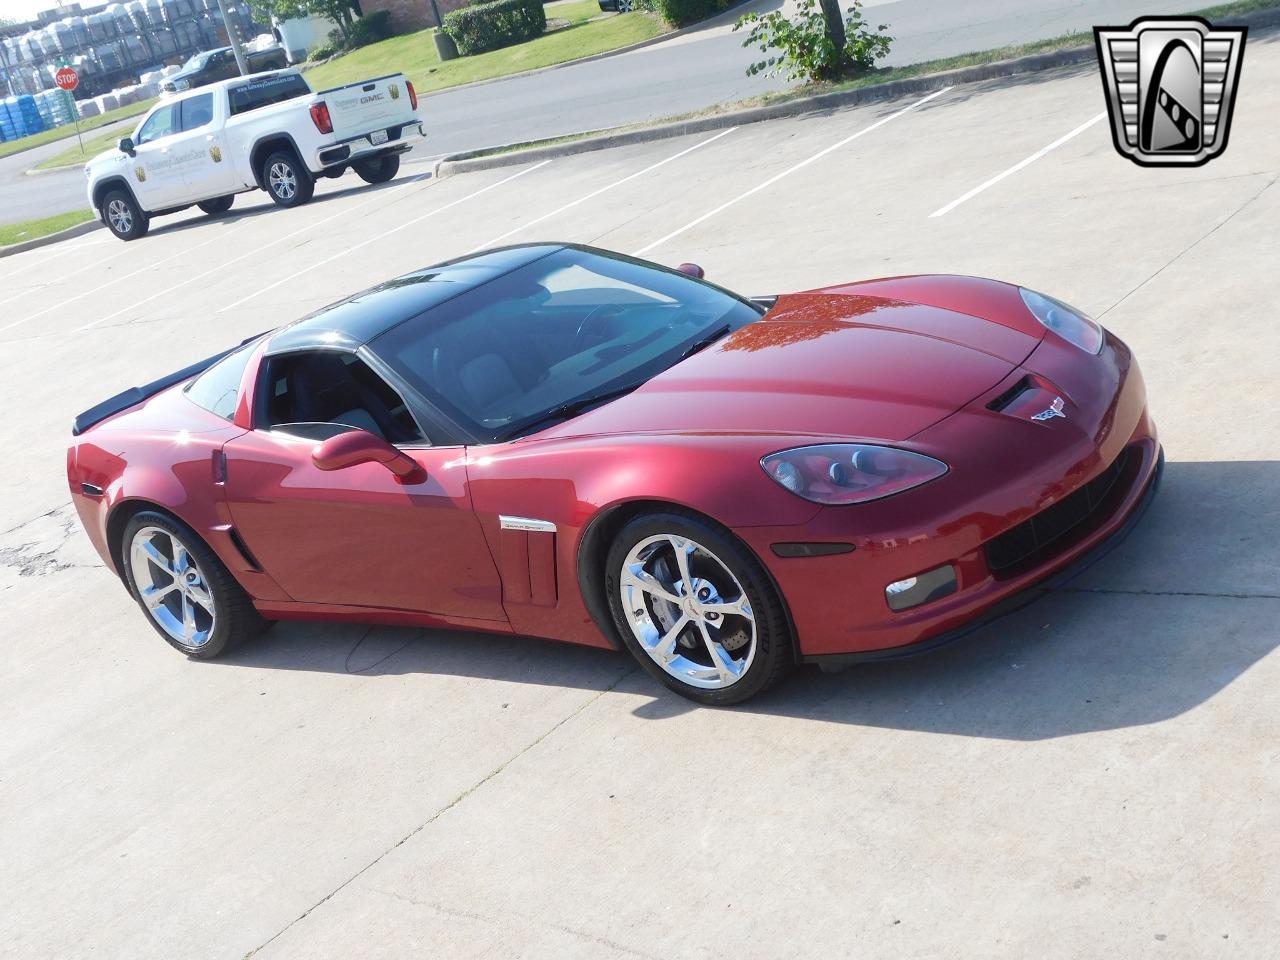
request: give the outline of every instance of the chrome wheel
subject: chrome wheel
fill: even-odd
[[[631,12],[633,9],[633,0],[618,0],[618,4],[617,8],[619,13],[626,12]]]
[[[723,689],[737,682],[749,670],[757,651],[757,627],[751,605],[739,580],[715,554],[694,540],[674,534],[647,537],[632,547],[622,566],[619,579],[620,597],[628,624],[636,640],[652,660],[670,676],[692,686],[704,689]]]
[[[130,567],[134,583],[145,608],[158,626],[177,642],[189,647],[199,647],[207,643],[214,632],[217,622],[215,604],[203,572],[190,551],[177,536],[159,526],[144,526],[135,533],[130,545]]]
[[[112,227],[119,233],[127,234],[132,231],[134,223],[133,211],[123,199],[114,199],[109,202],[107,209],[107,217]]]
[[[297,177],[292,167],[286,163],[278,161],[270,166],[268,176],[269,184],[272,191],[276,196],[284,200],[292,199],[297,194]]]

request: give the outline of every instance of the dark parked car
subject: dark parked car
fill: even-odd
[[[237,76],[239,72],[233,50],[230,46],[197,53],[187,61],[179,72],[165,79],[160,85],[163,93],[172,94]],[[281,69],[289,65],[284,49],[277,45],[262,50],[252,51],[246,50],[245,55],[250,74]]]
[[[633,11],[634,7],[634,0],[599,0],[599,6],[602,11],[616,11],[620,13]]]

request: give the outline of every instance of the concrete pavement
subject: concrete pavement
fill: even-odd
[[[134,245],[98,235],[0,261],[0,361],[13,409],[0,428],[0,614],[7,627],[7,668],[0,676],[0,823],[7,866],[0,876],[0,945],[13,957],[645,957],[1260,958],[1276,951],[1280,811],[1280,441],[1274,253],[1280,243],[1280,47],[1273,32],[1250,41],[1229,150],[1196,170],[1142,170],[1116,154],[1102,122],[940,217],[932,214],[1095,116],[1103,107],[1092,67],[959,87],[900,114],[907,100],[743,128],[638,177],[631,176],[699,142],[697,137],[437,180],[407,178],[374,190],[326,182],[313,205],[281,212],[251,198],[220,220],[180,214]],[[1132,537],[1069,588],[932,657],[824,675],[801,669],[780,691],[738,710],[702,710],[663,692],[621,655],[515,638],[285,623],[222,663],[188,663],[159,641],[90,549],[67,508],[63,462],[67,423],[88,404],[379,280],[511,233],[509,238],[587,241],[666,262],[699,261],[715,281],[756,294],[917,271],[973,273],[1026,283],[1090,310],[1136,350],[1169,460],[1162,493]]]

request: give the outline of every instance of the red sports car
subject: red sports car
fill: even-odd
[[[742,701],[775,683],[798,661],[834,666],[928,650],[1025,601],[1093,557],[1137,519],[1157,484],[1162,459],[1139,371],[1128,347],[1083,314],[1053,299],[1006,283],[956,276],[897,277],[748,300],[709,283],[692,264],[676,270],[576,244],[528,244],[465,257],[392,280],[90,410],[77,419],[67,465],[73,499],[90,538],[166,642],[192,657],[213,658],[278,619],[329,619],[498,631],[629,650],[652,675],[683,696],[712,705]]]

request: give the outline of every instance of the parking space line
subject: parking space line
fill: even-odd
[[[224,313],[260,296],[311,271],[334,261],[368,245],[382,240],[393,234],[512,181],[547,165],[552,160],[545,160],[507,177],[410,220],[400,225],[362,242],[345,248],[332,256],[315,262],[251,294],[221,308],[217,313]]]
[[[609,183],[550,212],[521,224],[471,249],[468,253],[473,253],[496,244],[520,231],[528,228],[575,207],[608,191],[655,170],[739,129],[735,125],[702,141],[665,158],[623,178]]]
[[[86,331],[159,297],[168,295],[183,287],[223,270],[229,265],[260,254],[264,250],[304,233],[311,233],[317,228],[335,219],[352,213],[382,198],[381,191],[363,202],[337,212],[319,221],[272,240],[252,250],[220,263],[215,267],[200,274],[188,278],[170,287],[133,302],[126,307],[69,331],[73,334]],[[396,186],[397,190],[412,185],[430,177],[430,174],[423,174]]]
[[[1108,114],[1103,111],[1025,159],[1005,170],[930,214],[930,219],[942,216],[1011,175],[1017,172],[1066,143],[1105,118]]]
[[[641,256],[732,206],[820,159],[830,153],[945,93],[953,87],[948,86],[926,96],[850,135],[786,169],[679,228],[650,243],[636,252],[636,256]]]
[[[83,298],[91,296],[140,274],[145,273],[179,257],[184,257],[202,247],[226,238],[226,234],[212,236],[204,241],[157,261],[149,263],[135,271],[115,278],[90,289],[86,290],[43,310],[0,327],[1,332],[31,321],[62,308]],[[229,232],[233,232],[244,224],[238,222],[232,226]]]
[[[129,248],[104,259],[95,261],[69,273],[61,274],[48,284],[34,290],[29,287],[12,296],[0,301],[0,305],[2,305],[32,294],[49,286],[53,283],[61,283],[89,270],[113,261],[132,252]],[[80,247],[69,250],[65,249],[59,252],[62,256],[79,252]],[[58,253],[37,262],[42,264],[58,259]]]

